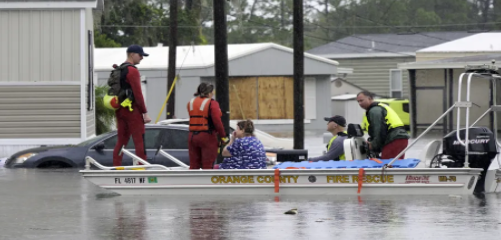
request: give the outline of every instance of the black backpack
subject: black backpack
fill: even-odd
[[[136,67],[127,61],[119,66],[113,65],[114,69],[111,72],[109,77],[107,81],[108,86],[110,87],[108,91],[108,96],[117,96],[120,104],[127,98],[133,101],[133,96],[131,86],[126,81],[126,76],[128,72],[128,66]]]

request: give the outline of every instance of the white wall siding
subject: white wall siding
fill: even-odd
[[[79,32],[80,10],[66,10],[0,10],[0,50],[4,55],[0,60],[0,82],[29,82],[52,81],[80,81],[80,49]]]
[[[316,100],[316,79],[313,77],[305,77],[304,84],[304,99],[305,115],[305,119],[316,119],[317,117]]]
[[[345,82],[339,79],[332,81],[331,82],[331,96],[336,96],[346,94],[358,94],[362,89],[358,87]]]
[[[398,69],[397,63],[409,62],[413,62],[415,58],[410,56],[411,57],[391,58],[368,58],[346,59],[333,59],[340,63],[339,66],[346,68],[353,68],[353,73],[348,75],[346,79],[347,81],[360,87],[375,93],[381,96],[390,96],[390,69]],[[408,71],[402,71],[403,97],[405,98],[409,98],[409,88]]]
[[[39,138],[69,138],[80,137],[80,86],[76,85],[59,86],[43,85],[36,85],[14,86],[2,85],[0,88],[0,139]]]
[[[95,118],[93,112],[89,111],[88,113],[87,111],[87,138],[88,138],[96,134],[95,131]]]

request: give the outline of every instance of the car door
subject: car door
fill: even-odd
[[[103,165],[108,166],[113,166],[113,151],[115,146],[117,142],[117,136],[116,134],[111,137],[103,141],[104,145],[104,149],[99,150],[93,149],[94,148],[89,149],[88,155],[96,160]],[[146,161],[151,162],[155,155],[156,150],[158,146],[158,142],[160,135],[162,129],[156,128],[147,128],[145,132],[144,139],[144,143],[146,151],[147,157]],[[126,145],[126,149],[134,154],[135,154],[135,146],[132,137],[131,137]],[[122,165],[126,166],[128,165],[132,165],[132,158],[124,154],[123,153]]]
[[[164,129],[161,135],[160,140],[160,145],[162,145],[162,150],[163,150],[174,157],[188,165],[189,165],[188,140],[189,131],[181,129],[177,129],[171,128],[173,129]],[[168,167],[177,167],[180,166],[169,159],[160,154],[158,154],[155,158],[154,162]]]

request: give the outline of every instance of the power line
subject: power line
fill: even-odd
[[[384,25],[391,28],[396,28],[383,23],[379,23],[375,21],[368,18],[362,17],[357,14],[358,13],[353,13],[355,16],[361,19],[369,21],[378,25]],[[422,33],[416,32],[416,34],[420,34],[427,37],[434,38],[440,40],[446,41],[450,41],[450,39],[445,39],[433,36],[430,36]],[[345,9],[339,9],[346,13],[347,13]]]
[[[426,47],[428,46],[423,46],[409,45],[392,43],[383,41],[368,39],[356,36],[357,35],[352,35],[348,37],[351,37],[367,41],[372,41],[381,43],[393,46],[413,47]],[[386,50],[376,48],[372,48],[372,49],[380,52],[384,52],[396,54],[406,56],[414,56],[414,55],[397,52]],[[367,48],[363,46],[347,43],[339,41],[334,42],[336,43],[346,45],[362,49],[367,50]],[[319,26],[320,28],[324,28],[323,27],[314,23],[308,21],[310,24]],[[331,42],[333,40],[327,40],[323,39],[323,41]],[[343,34],[338,32],[340,31],[336,31],[337,33],[342,35]],[[304,35],[307,36],[309,35]],[[313,36],[308,36],[311,37]],[[314,37],[317,38],[319,37]]]
[[[442,27],[465,26],[470,26],[479,25],[479,23],[460,23],[456,24],[444,24],[422,25],[410,25],[388,26],[390,25],[384,26],[339,26],[335,27],[316,24],[315,25],[322,28],[331,30],[334,29],[350,29],[367,28],[371,29],[372,28],[394,29],[395,28],[423,28]],[[132,28],[136,27],[153,28],[169,28],[169,25],[127,25],[113,24],[99,25],[96,26],[103,27]],[[208,26],[196,25],[186,25],[182,26],[178,26],[178,28],[213,28]],[[248,26],[238,26],[245,28],[271,28],[273,27],[255,26],[257,25]],[[486,22],[481,25],[490,25],[501,24],[501,22]],[[312,25],[312,22],[306,22]],[[312,27],[305,27],[306,28],[314,28]],[[440,40],[445,40],[444,38]]]
[[[386,20],[387,15],[389,12],[389,11],[396,1],[397,0],[393,0],[393,1],[386,10],[385,12],[379,20],[380,21]]]
[[[369,39],[358,36],[355,34],[348,36],[350,37],[362,40],[371,42],[380,43],[393,46],[411,47],[420,47],[422,48],[427,47],[429,46],[413,45],[402,44],[396,43],[388,42],[380,40]],[[321,28],[323,28],[323,26],[317,24],[312,22],[309,22],[310,24],[315,25]],[[375,47],[374,49],[376,49]]]
[[[414,55],[396,52],[380,49],[375,48],[373,49],[380,52],[384,52],[396,54],[404,56],[414,56]],[[337,41],[336,43],[340,44],[357,48],[362,49],[366,52],[367,48],[358,45],[347,43]],[[320,40],[327,42],[331,42],[332,40],[321,38],[322,37],[313,36],[306,34],[302,34],[306,37],[307,37]],[[279,28],[257,22],[250,19],[249,19],[246,21],[252,22],[266,26],[276,30],[281,30]],[[230,15],[230,16],[234,17],[235,16]]]

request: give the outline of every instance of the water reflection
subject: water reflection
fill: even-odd
[[[228,196],[121,196],[102,189],[81,178],[77,171],[50,171],[1,169],[0,174],[0,193],[1,197],[0,212],[1,239],[195,239],[358,239],[362,240],[385,239],[498,239],[501,232],[501,194],[461,196],[369,196],[362,195],[342,196]],[[298,208],[298,215],[287,215],[283,212],[293,208]]]
[[[213,239],[220,239],[224,234],[225,221],[224,220],[224,209],[214,207],[209,205],[213,204],[208,203],[209,206],[205,206],[207,204],[201,204],[196,203],[190,204],[189,217],[189,226],[191,235],[190,236],[192,240]]]
[[[145,205],[144,201],[140,201],[136,206],[129,207],[125,207],[123,203],[119,201],[115,201],[115,215],[116,223],[112,230],[112,236],[116,239],[122,240],[125,239],[133,239],[142,240],[147,239],[145,235],[146,228],[147,228],[145,212]]]
[[[149,239],[146,233],[149,227],[147,223],[148,221],[146,212],[147,204],[143,201],[126,202],[120,199],[115,199],[115,200],[99,198],[98,201],[109,201],[107,202],[96,202],[87,208],[91,213],[88,217],[87,221],[93,221],[93,226],[96,231],[94,231],[95,238],[106,239],[115,239],[119,240],[134,239],[140,240]],[[100,210],[96,210],[97,206]]]

